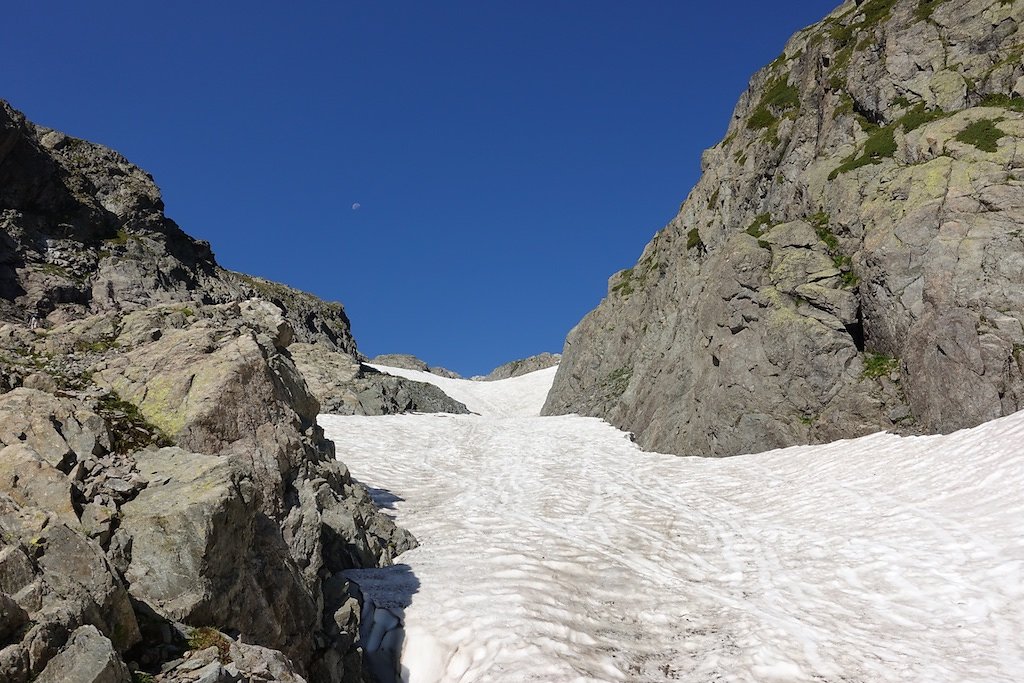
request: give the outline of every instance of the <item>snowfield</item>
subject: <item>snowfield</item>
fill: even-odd
[[[403,680],[412,683],[488,681],[671,681],[988,682],[1024,680],[1024,412],[948,436],[904,438],[883,434],[821,446],[799,447],[718,461],[641,452],[625,434],[594,418],[537,417],[555,369],[498,382],[451,380],[413,371],[383,368],[387,372],[432,382],[480,414],[320,418],[345,464],[422,544],[398,559],[407,566],[354,574],[368,596],[382,605],[404,607]]]

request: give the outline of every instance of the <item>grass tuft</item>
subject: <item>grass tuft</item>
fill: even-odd
[[[230,642],[228,638],[215,629],[210,627],[200,627],[190,630],[188,638],[188,646],[189,650],[197,651],[206,649],[210,647],[216,647],[218,651],[218,656],[221,663],[226,663],[231,660],[229,655],[230,647]]]
[[[899,363],[897,359],[883,354],[871,353],[870,352],[865,355],[863,377],[877,379],[891,374],[899,369]]]
[[[998,120],[982,119],[972,123],[955,137],[960,142],[973,145],[980,150],[991,153],[998,150],[998,140],[1008,135],[997,127]]]

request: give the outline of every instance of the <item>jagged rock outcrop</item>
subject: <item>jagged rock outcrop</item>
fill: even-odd
[[[519,376],[555,366],[561,362],[561,354],[553,354],[545,352],[537,355],[503,364],[481,379],[485,381],[492,381],[506,379]]]
[[[24,387],[0,394],[0,522],[3,565],[20,559],[22,570],[0,572],[18,578],[0,587],[14,602],[7,631],[28,633],[0,652],[0,674],[12,681],[28,680],[65,646],[73,630],[91,624],[113,643],[114,650],[147,669],[176,656],[188,646],[170,636],[145,637],[190,628],[211,628],[234,635],[240,642],[279,651],[296,673],[310,681],[362,680],[358,641],[358,605],[352,606],[341,571],[385,565],[415,541],[375,508],[365,489],[352,480],[314,419],[320,409],[286,351],[292,335],[279,309],[262,300],[238,303],[198,306],[186,317],[175,304],[118,313],[109,312],[45,330],[3,329],[0,340],[17,340],[15,350],[0,345],[5,362],[47,376],[56,394]],[[71,361],[51,350],[87,340]]]
[[[597,415],[635,433],[643,447],[675,453],[726,455],[804,442],[821,442],[883,429],[945,433],[1024,408],[1024,163],[1024,34],[1024,2],[997,0],[849,0],[821,22],[795,34],[777,60],[756,75],[737,105],[725,139],[702,156],[703,175],[674,220],[654,237],[635,266],[611,277],[607,298],[568,335],[561,366],[543,412]]]
[[[92,313],[136,309],[160,303],[178,303],[186,313],[192,306],[262,298],[281,308],[297,339],[351,354],[357,352],[346,314],[340,304],[325,302],[309,294],[264,279],[226,271],[218,266],[208,243],[190,237],[165,215],[160,193],[151,176],[110,149],[32,123],[0,99],[0,320],[28,322],[33,315],[57,324]]]
[[[412,412],[465,414],[469,412],[465,405],[451,398],[436,386],[382,373],[350,356],[309,344],[294,344],[289,350],[324,413],[343,415],[382,415]],[[395,368],[421,364],[425,369],[427,365],[411,356],[402,356],[406,365],[394,365]],[[371,361],[377,363],[381,356]]]
[[[32,124],[0,101],[0,681],[50,680],[128,681],[139,670],[163,683],[194,681],[365,681],[359,632],[360,604],[343,571],[385,565],[416,541],[376,508],[364,487],[353,480],[315,420],[320,408],[288,350],[294,342],[351,360],[358,354],[343,307],[268,281],[219,269],[207,244],[192,239],[164,216],[159,192],[149,176],[110,150]]]

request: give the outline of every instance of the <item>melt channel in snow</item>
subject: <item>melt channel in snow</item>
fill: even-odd
[[[402,679],[410,683],[490,681],[895,682],[1020,682],[1024,674],[1024,412],[947,436],[905,438],[887,434],[719,460],[644,453],[622,432],[595,418],[537,416],[556,369],[496,382],[452,380],[414,371],[384,368],[387,372],[436,384],[480,415],[320,416],[341,460],[421,543],[398,559],[403,571],[365,570],[357,581],[372,599],[403,609]]]

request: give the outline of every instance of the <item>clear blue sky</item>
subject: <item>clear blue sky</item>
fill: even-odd
[[[209,240],[222,266],[281,281],[345,304],[363,353],[406,352],[465,374],[482,373],[512,358],[561,349],[567,331],[604,296],[609,275],[633,264],[646,243],[673,215],[698,177],[700,152],[722,137],[735,102],[753,72],[776,57],[790,34],[824,16],[839,0],[685,2],[681,0],[403,1],[155,3],[99,2],[14,3],[7,7],[0,35],[5,53],[0,95],[37,122],[113,147],[154,175],[164,194],[168,214],[193,236]]]

